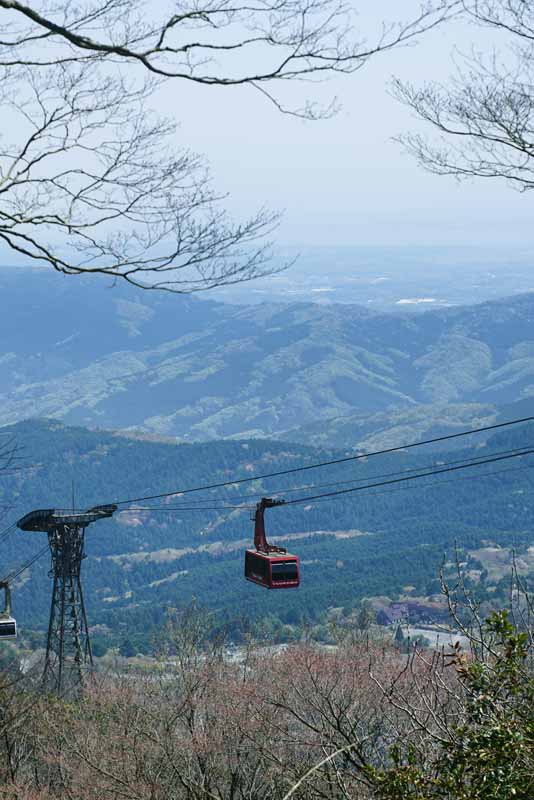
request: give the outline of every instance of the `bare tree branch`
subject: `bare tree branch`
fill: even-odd
[[[279,111],[315,120],[335,112],[335,102],[321,106],[312,99],[295,106],[287,102],[280,88],[289,81],[323,79],[336,72],[349,73],[359,69],[371,56],[408,42],[459,11],[460,0],[424,1],[413,21],[386,24],[372,46],[353,34],[353,10],[341,0],[197,0],[163,1],[148,8],[142,0],[42,0],[30,3],[0,0],[0,104],[5,135],[0,137],[0,243],[26,259],[67,274],[99,274],[122,279],[138,287],[191,293],[271,274],[284,266],[273,264],[270,239],[279,222],[280,214],[261,208],[239,224],[232,221],[224,208],[225,197],[214,189],[204,160],[184,146],[176,150],[177,131],[174,123],[155,114],[147,103],[162,80],[187,81],[206,88],[248,86],[267,98]]]
[[[396,80],[392,88],[398,99],[412,109],[420,119],[435,129],[437,137],[428,140],[424,135],[409,133],[399,138],[426,170],[441,175],[453,175],[459,178],[500,178],[522,192],[534,189],[534,3],[529,0],[464,0],[463,6],[466,17],[481,28],[489,28],[502,37],[503,49],[485,53],[475,47],[459,64],[455,77],[447,84],[427,83],[419,87]]]

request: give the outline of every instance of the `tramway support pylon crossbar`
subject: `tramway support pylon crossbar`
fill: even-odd
[[[42,681],[45,688],[60,695],[79,687],[83,682],[85,670],[93,666],[93,659],[81,581],[81,564],[85,557],[84,544],[85,530],[91,523],[112,516],[117,507],[112,505],[94,507],[84,512],[74,513],[45,509],[32,511],[16,523],[22,531],[47,533],[51,554],[51,569],[49,573],[53,583],[45,660]]]

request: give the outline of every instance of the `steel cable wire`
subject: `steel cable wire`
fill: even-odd
[[[299,467],[295,467],[279,471],[200,486],[174,490],[156,494],[118,500],[110,501],[108,505],[126,505],[132,503],[164,498],[179,494],[187,494],[246,483],[271,477],[276,477],[339,464],[361,460],[435,443],[453,440],[470,435],[486,432],[533,421],[534,417],[526,417],[505,422],[433,438],[394,447],[316,463]]]
[[[375,475],[343,481],[337,481],[321,484],[309,484],[297,487],[283,488],[272,490],[265,490],[238,496],[232,496],[228,498],[218,497],[211,497],[196,501],[187,501],[183,506],[179,505],[161,507],[151,506],[152,510],[171,508],[177,509],[195,506],[200,510],[218,510],[218,507],[212,505],[216,502],[227,503],[243,500],[252,500],[269,494],[275,496],[318,488],[326,488],[351,484],[359,484],[365,481],[377,480],[405,474],[419,472],[423,470],[431,470],[435,468],[471,462],[475,464],[487,457],[482,455],[445,462],[439,462],[427,467],[416,467]],[[512,454],[527,454],[532,446],[530,445],[525,447],[489,453],[493,456],[502,456]],[[242,504],[238,505],[225,505],[219,507],[229,509],[236,508],[254,507]],[[136,506],[133,510],[139,510],[146,507]],[[209,502],[209,506],[201,505]]]

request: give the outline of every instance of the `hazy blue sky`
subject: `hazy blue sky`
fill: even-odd
[[[180,121],[183,141],[209,157],[218,186],[231,192],[231,207],[239,215],[262,203],[287,210],[279,236],[280,241],[295,244],[471,244],[476,246],[496,243],[526,245],[534,242],[532,195],[520,195],[499,182],[462,183],[424,173],[391,137],[418,124],[409,112],[388,95],[387,86],[392,74],[414,81],[430,78],[446,79],[452,70],[451,52],[455,46],[467,51],[470,42],[489,47],[490,37],[476,28],[457,24],[444,27],[425,36],[418,46],[406,47],[378,57],[354,75],[340,77],[318,88],[323,96],[338,95],[344,109],[332,120],[310,123],[282,115],[250,89],[224,91],[169,84],[164,91],[166,109],[172,108]],[[419,5],[413,0],[361,0],[355,3],[361,14],[362,29],[372,38],[382,19],[402,14],[406,19]],[[305,92],[312,87],[299,85],[298,92]]]

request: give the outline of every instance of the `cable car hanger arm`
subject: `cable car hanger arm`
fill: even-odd
[[[257,551],[265,553],[279,553],[284,554],[288,551],[284,548],[269,544],[266,537],[264,519],[264,515],[265,509],[277,506],[283,505],[287,502],[283,500],[277,500],[269,498],[263,498],[257,503],[255,512],[252,518],[255,523],[254,534],[254,545]]]
[[[11,593],[9,583],[7,580],[0,582],[0,590],[4,590],[4,609],[0,616],[3,617],[11,617],[12,610],[11,599]]]

